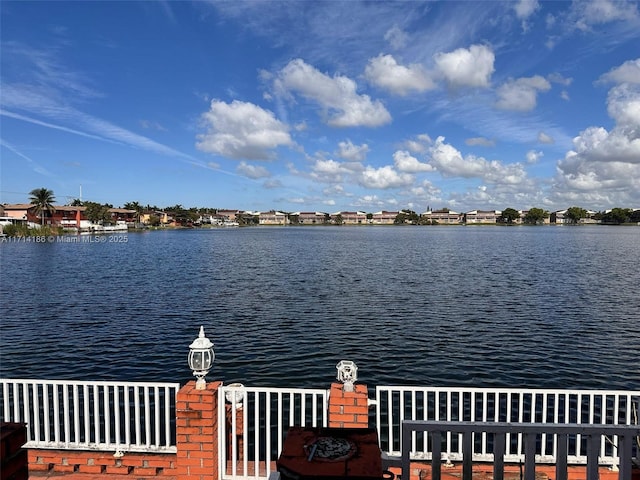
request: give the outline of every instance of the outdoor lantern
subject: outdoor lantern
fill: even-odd
[[[196,390],[204,390],[206,387],[206,382],[204,378],[212,366],[215,356],[213,348],[213,343],[205,336],[203,326],[201,326],[198,338],[193,341],[190,346],[190,350],[188,358],[188,362],[189,366],[193,371],[194,376],[197,377],[196,386]]]
[[[337,379],[344,384],[343,389],[346,392],[353,392],[353,385],[357,378],[357,365],[352,361],[342,360],[336,365],[337,371]]]

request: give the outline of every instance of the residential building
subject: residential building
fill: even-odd
[[[457,212],[446,209],[442,209],[440,210],[428,211],[423,213],[422,217],[427,219],[438,224],[458,224],[462,223],[463,215]]]
[[[394,224],[395,220],[399,213],[398,211],[381,211],[379,212],[373,213],[370,223],[378,225],[390,225]]]
[[[268,212],[260,212],[259,217],[259,225],[288,225],[289,221],[286,214],[282,212],[272,210]]]
[[[473,210],[464,214],[464,223],[471,224],[496,224],[502,212],[498,210]]]
[[[342,211],[331,214],[331,219],[334,224],[339,214],[342,219],[342,223],[348,225],[358,225],[367,223],[366,213],[361,211],[353,212],[346,211]]]
[[[290,215],[297,217],[298,224],[309,225],[321,225],[326,223],[327,218],[327,214],[323,212],[295,212]]]
[[[223,220],[233,221],[237,221],[237,217],[240,213],[240,210],[218,209],[216,212],[217,216]]]

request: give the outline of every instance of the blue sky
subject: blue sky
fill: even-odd
[[[290,211],[396,210],[407,207],[419,212],[444,207],[457,210],[541,207],[551,211],[575,205],[596,210],[619,206],[640,208],[640,10],[637,2],[572,2],[526,0],[501,2],[338,2],[235,2],[1,2],[0,203],[25,203],[32,188],[49,187],[61,205],[78,197],[118,206],[132,200],[145,204]]]

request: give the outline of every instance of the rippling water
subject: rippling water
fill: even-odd
[[[631,389],[640,388],[640,229],[633,227],[462,227],[330,227],[252,228],[148,232],[128,235],[128,243],[33,244],[7,243],[0,245],[1,356],[0,377],[57,379],[186,381],[191,377],[186,362],[189,343],[196,337],[200,324],[215,344],[216,360],[209,377],[253,385],[325,387],[335,376],[335,365],[341,358],[356,361],[362,383],[392,384]]]

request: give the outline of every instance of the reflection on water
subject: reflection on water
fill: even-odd
[[[371,384],[398,384],[627,389],[640,386],[640,268],[636,259],[640,250],[640,230],[632,227],[468,227],[321,227],[253,228],[129,233],[127,243],[97,243],[1,244],[1,267],[2,341],[0,373],[3,377],[185,381],[191,376],[186,363],[188,348],[202,324],[215,345],[216,361],[209,378],[272,386],[324,386],[335,378],[335,364],[343,358],[357,362],[361,381]]]

